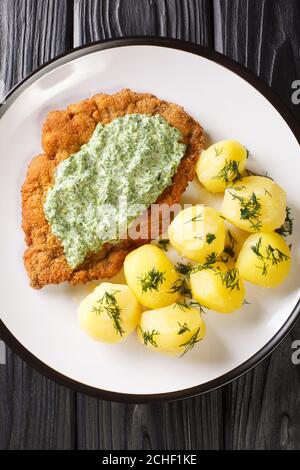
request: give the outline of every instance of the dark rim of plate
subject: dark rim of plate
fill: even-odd
[[[300,126],[292,114],[277,95],[260,79],[238,63],[213,50],[187,42],[168,38],[146,37],[123,37],[115,39],[100,41],[74,49],[59,56],[48,62],[39,68],[14,87],[5,98],[5,102],[0,109],[0,119],[20,94],[34,82],[52,70],[75,59],[98,51],[127,46],[154,46],[175,49],[191,53],[203,57],[228,69],[249,83],[265,97],[281,115],[293,133],[300,145]],[[18,341],[0,319],[0,337],[13,351],[34,368],[49,378],[62,385],[77,392],[87,394],[100,399],[129,403],[143,403],[163,400],[168,401],[188,398],[214,390],[229,383],[254,367],[269,355],[286,337],[296,322],[300,311],[300,298],[289,317],[272,339],[252,357],[231,371],[215,379],[200,385],[174,392],[155,394],[126,394],[98,389],[76,381],[56,371],[45,364],[32,354]]]

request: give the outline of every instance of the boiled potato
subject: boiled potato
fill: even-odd
[[[224,221],[220,216],[217,211],[213,208],[200,205],[185,208],[175,217],[168,230],[168,234],[171,245],[181,254],[192,260],[201,262],[211,253],[220,254],[224,248],[225,234]]]
[[[102,283],[89,295],[83,300],[79,307],[78,313],[80,326],[89,336],[96,340],[111,343],[116,343],[127,337],[136,328],[140,318],[141,310],[138,301],[128,286],[122,284]]]
[[[137,297],[141,304],[149,308],[160,308],[175,302],[179,296],[179,292],[172,292],[174,284],[178,281],[179,276],[171,262],[163,251],[155,245],[144,245],[130,253],[126,258],[124,264],[124,271],[127,283]]]
[[[247,151],[245,147],[238,142],[233,140],[223,140],[211,146],[206,150],[202,152],[196,167],[196,172],[199,180],[205,188],[214,193],[222,192],[229,186],[241,179],[243,170],[244,172],[247,156]]]
[[[182,355],[192,349],[197,342],[204,338],[206,331],[205,324],[198,310],[189,307],[185,307],[180,304],[175,303],[166,307],[154,310],[147,311],[142,314],[138,329],[138,337],[140,342],[152,350],[173,355]]]
[[[249,236],[244,244],[238,257],[237,264],[241,277],[246,280],[255,284],[266,287],[275,287],[283,281],[289,273],[291,264],[290,253],[288,246],[282,237],[278,234],[274,232],[267,233],[253,234]]]
[[[221,313],[230,313],[238,309],[242,306],[245,296],[245,291],[244,284],[241,278],[240,278],[238,270],[234,267],[233,268],[221,262],[218,262],[208,268],[204,268],[191,274],[191,287],[193,298],[203,306]]]
[[[284,223],[286,214],[286,193],[281,187],[269,178],[258,176],[250,176],[244,178],[231,188],[226,189],[221,212],[224,217],[233,224],[245,231],[252,232],[269,232],[278,228]]]

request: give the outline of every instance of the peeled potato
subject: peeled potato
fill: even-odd
[[[225,234],[224,220],[220,216],[214,208],[198,205],[184,209],[175,217],[168,230],[168,234],[171,245],[181,254],[192,260],[202,262],[211,253],[220,254],[224,248]]]
[[[119,342],[135,330],[140,318],[141,311],[140,306],[135,296],[127,285],[107,283],[102,283],[89,295],[83,300],[79,307],[78,311],[80,327],[90,336],[96,340],[111,343],[115,343]]]
[[[237,269],[228,266],[224,263],[219,262],[207,269],[203,269],[198,272],[191,273],[191,287],[193,298],[203,306],[221,313],[230,313],[238,309],[242,306],[245,296],[245,291],[244,284]]]
[[[223,140],[211,146],[206,150],[202,152],[196,167],[196,172],[199,180],[205,188],[214,193],[223,192],[228,187],[240,179],[243,171],[244,171],[247,157],[247,151],[245,147],[238,142],[233,140]]]
[[[138,337],[140,342],[152,350],[172,355],[182,355],[192,349],[197,342],[204,338],[206,331],[205,324],[198,310],[189,307],[185,307],[179,304],[173,304],[159,309],[147,311],[142,314],[138,329]]]
[[[226,219],[241,229],[250,232],[269,232],[278,228],[284,223],[286,214],[286,193],[280,186],[269,178],[258,176],[250,176],[244,178],[231,188],[226,189],[221,212]]]
[[[174,284],[180,278],[171,262],[163,251],[155,245],[144,245],[130,253],[126,258],[124,264],[124,271],[127,283],[137,297],[141,304],[149,308],[160,308],[175,302],[179,296],[179,292],[172,292],[172,288]]]
[[[246,280],[255,284],[265,287],[275,287],[284,281],[290,270],[291,262],[290,255],[290,251],[287,244],[281,236],[275,232],[267,233],[253,234],[249,236],[244,244],[238,257],[237,264],[241,277]]]

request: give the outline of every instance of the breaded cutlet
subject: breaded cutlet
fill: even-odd
[[[100,252],[89,254],[83,264],[73,269],[68,265],[61,241],[51,233],[51,228],[45,217],[43,207],[48,190],[53,185],[55,169],[60,162],[78,151],[82,145],[88,142],[98,123],[106,124],[119,117],[129,114],[161,115],[170,125],[178,129],[182,135],[182,141],[186,146],[186,151],[169,187],[161,194],[156,202],[171,205],[179,201],[188,184],[194,177],[196,163],[199,155],[204,146],[204,139],[202,127],[178,105],[161,100],[150,94],[133,92],[127,88],[113,95],[98,94],[89,99],[71,105],[65,110],[54,111],[50,112],[43,127],[42,136],[43,154],[34,158],[29,165],[26,178],[22,188],[22,225],[25,235],[25,240],[28,247],[24,254],[24,262],[33,288],[39,289],[48,284],[57,284],[67,281],[73,285],[103,278],[111,278],[119,272],[128,253],[138,246],[150,242],[150,238],[134,240],[130,239],[122,240],[116,244],[105,243]]]

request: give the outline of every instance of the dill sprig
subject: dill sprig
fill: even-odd
[[[200,330],[200,326],[193,335],[184,343],[180,345],[180,347],[184,347],[185,349],[183,353],[182,352],[181,357],[194,348],[195,344],[199,342],[200,340],[198,337],[199,332]]]
[[[255,266],[262,271],[262,276],[266,276],[268,272],[268,268],[270,263],[277,266],[278,264],[288,260],[290,257],[278,249],[273,247],[269,243],[265,250],[265,254],[262,253],[262,237],[260,237],[257,243],[250,247],[253,252],[262,262],[262,265]]]
[[[176,334],[181,335],[183,335],[185,332],[190,331],[190,330],[186,323],[183,324],[183,325],[179,322],[178,321],[179,328],[180,326],[178,333]]]
[[[206,242],[209,244],[211,244],[216,238],[215,234],[211,233],[207,233],[206,238]]]
[[[166,277],[166,273],[164,272],[159,271],[154,267],[144,275],[138,278],[140,283],[142,287],[142,292],[145,293],[145,292],[154,290],[158,291],[159,286],[165,281]]]
[[[175,266],[175,270],[180,274],[184,276],[190,275],[191,271],[192,271],[193,267],[191,263],[184,263],[178,262]]]
[[[170,243],[169,239],[161,239],[158,242],[159,249],[160,248],[164,251],[168,251],[168,248]]]
[[[101,299],[96,302],[97,306],[94,306],[92,310],[96,315],[100,315],[101,313],[106,312],[109,317],[113,322],[114,327],[119,335],[122,337],[125,331],[122,328],[121,310],[117,302],[116,294],[121,291],[116,290],[111,292],[106,291]]]
[[[265,188],[264,189],[265,195],[270,195],[268,196],[272,198],[272,194]]]
[[[243,220],[248,220],[251,226],[255,231],[259,231],[262,226],[261,217],[261,204],[254,191],[249,197],[244,197],[229,191],[230,195],[232,196],[233,200],[238,200],[240,204],[240,218]]]
[[[274,231],[284,237],[286,237],[290,235],[292,235],[293,229],[293,223],[294,219],[291,216],[291,208],[287,207],[286,210],[286,216],[284,224],[279,228]]]
[[[240,284],[239,273],[237,269],[238,268],[230,268],[224,271],[220,271],[216,270],[216,275],[220,276],[223,284],[225,287],[231,291],[235,289],[240,290]]]
[[[191,273],[196,273],[203,270],[208,269],[213,269],[213,265],[216,263],[217,259],[217,255],[215,252],[211,252],[206,258],[204,263],[197,265],[194,267],[192,269]]]
[[[261,259],[264,259],[264,257],[261,252],[262,237],[261,236],[256,244],[251,246],[250,248],[257,257]]]
[[[234,258],[236,254],[235,251],[235,246],[237,242],[235,238],[233,236],[230,230],[228,230],[229,244],[225,245],[223,252],[232,257],[233,258]]]
[[[267,259],[271,261],[272,265],[277,265],[282,262],[285,261],[289,260],[290,257],[284,253],[280,250],[276,248],[275,249],[269,244],[266,249]]]
[[[143,339],[144,342],[145,343],[143,344],[147,346],[149,342],[152,346],[157,348],[158,346],[154,338],[154,336],[156,336],[160,334],[158,331],[153,329],[150,333],[150,331],[143,331],[141,327],[139,326]]]
[[[248,169],[245,169],[245,172],[247,176],[261,176],[269,179],[273,181],[275,180],[269,175],[267,171],[266,172],[262,174],[260,173],[254,172]]]
[[[239,162],[234,160],[225,160],[225,165],[215,178],[224,181],[224,182],[227,186],[229,183],[233,183],[233,184],[242,179],[242,175],[239,170]]]
[[[202,219],[203,214],[201,213],[194,216],[194,217],[189,220],[183,223],[185,223],[185,224],[193,222],[200,222],[204,219]]]
[[[184,311],[191,308],[199,309],[199,313],[202,314],[202,313],[206,314],[206,312],[204,308],[199,302],[193,300],[188,300],[185,298],[184,297],[181,301],[177,301],[174,305],[174,307],[176,306],[180,308],[180,309]]]
[[[217,257],[216,253],[212,253],[207,256],[205,262],[200,265],[194,266],[190,263],[180,263],[180,262],[175,265],[175,270],[180,274],[180,278],[178,279],[172,284],[170,292],[171,293],[179,292],[181,296],[190,298],[192,297],[191,290],[188,283],[192,273],[195,273],[205,269],[211,269],[213,265],[216,261]]]
[[[215,154],[216,157],[220,156],[223,150],[223,147],[219,148],[218,148],[214,146]]]
[[[187,297],[191,297],[191,290],[189,287],[188,283],[193,267],[191,263],[182,263],[178,262],[175,266],[175,270],[180,274],[180,278],[175,281],[172,285],[170,291],[170,293],[174,293],[179,292],[181,296]]]

